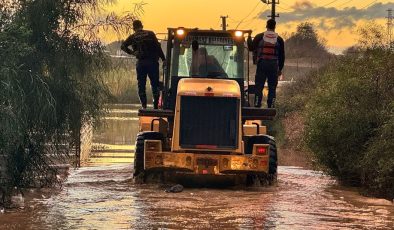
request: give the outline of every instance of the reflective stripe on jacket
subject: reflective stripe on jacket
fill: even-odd
[[[278,34],[272,31],[267,31],[263,33],[265,34],[259,43],[258,50],[258,59],[269,60],[278,60],[279,51]]]

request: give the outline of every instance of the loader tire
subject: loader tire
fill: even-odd
[[[276,143],[273,137],[268,136],[269,138],[269,139],[266,144],[268,144],[270,145],[269,160],[269,175],[275,175],[276,177],[278,164],[277,150]]]
[[[163,136],[161,133],[157,132],[142,132],[138,134],[137,135],[135,145],[134,167],[134,178],[136,178],[140,176],[144,173],[144,146],[145,140],[163,140]]]
[[[250,138],[248,145],[257,144],[268,144],[270,145],[269,158],[269,169],[268,174],[266,179],[270,185],[274,183],[276,181],[277,177],[278,160],[277,153],[276,141],[275,141],[274,137],[267,135],[258,135],[260,136],[255,136]],[[248,179],[250,183],[251,179],[253,181],[257,178],[261,181],[265,179],[260,176],[257,177],[253,175]],[[250,152],[251,153],[252,146],[249,146]],[[257,183],[253,182],[253,185]],[[266,184],[264,183],[260,182],[262,183],[260,184]]]

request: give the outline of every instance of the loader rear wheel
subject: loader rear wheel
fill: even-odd
[[[271,186],[277,179],[277,171],[278,163],[277,150],[276,143],[274,138],[270,136],[267,136],[267,140],[265,144],[269,144],[270,145],[269,160],[269,164],[268,181]]]
[[[275,140],[271,137],[268,138],[270,138],[266,144],[268,144],[270,145],[269,162],[269,175],[272,175],[276,176],[277,172],[278,163],[277,150],[276,144]]]
[[[144,146],[145,140],[163,140],[163,136],[161,133],[157,132],[142,132],[137,135],[135,146],[134,167],[134,177],[136,178],[144,175]]]
[[[260,135],[258,136],[254,136],[249,138],[248,143],[248,149],[250,149],[250,155],[254,143],[255,144],[269,144],[270,146],[269,159],[269,169],[268,174],[267,176],[257,175],[248,175],[247,182],[248,185],[254,185],[259,184],[256,182],[258,182],[262,185],[266,184],[267,181],[270,185],[272,184],[276,181],[277,177],[277,171],[278,163],[277,150],[276,143],[275,139],[271,136],[265,135]]]

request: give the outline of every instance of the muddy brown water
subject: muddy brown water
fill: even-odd
[[[394,229],[394,207],[392,203],[385,200],[363,197],[351,189],[338,186],[335,180],[318,172],[295,167],[279,167],[278,183],[274,186],[263,188],[227,188],[223,189],[207,188],[187,188],[181,193],[165,193],[163,188],[157,185],[137,185],[132,182],[132,164],[114,164],[112,165],[102,165],[71,170],[69,178],[61,189],[34,190],[27,192],[23,207],[0,213],[0,229]],[[130,144],[130,138],[120,138],[129,131],[108,131],[110,124],[105,131],[98,131],[95,138],[101,142],[105,141],[104,136],[111,133],[115,136],[107,138],[108,144]],[[123,119],[125,125],[111,124],[116,129],[126,127],[133,119]],[[130,117],[136,116],[129,113]]]

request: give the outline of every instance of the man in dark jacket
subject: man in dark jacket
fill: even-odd
[[[165,57],[160,44],[156,36],[152,31],[144,30],[141,21],[135,20],[133,23],[134,34],[130,35],[121,45],[121,49],[125,52],[136,57],[137,59],[137,63],[136,67],[138,86],[138,93],[142,107],[147,108],[146,84],[147,76],[149,77],[152,89],[154,109],[158,109],[159,98],[160,94],[159,89],[159,58],[161,58],[163,62],[163,65],[165,65]],[[129,48],[131,45],[131,49]]]
[[[263,33],[258,34],[252,41],[251,37],[248,38],[248,46],[250,51],[254,52],[256,60],[257,66],[255,78],[256,86],[256,96],[255,107],[261,107],[264,85],[266,80],[268,81],[268,95],[267,104],[268,108],[275,108],[276,89],[278,82],[278,77],[282,74],[282,70],[284,66],[285,57],[284,44],[284,40],[275,32],[276,24],[275,20],[269,19],[266,26],[267,30]]]

